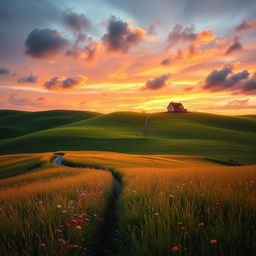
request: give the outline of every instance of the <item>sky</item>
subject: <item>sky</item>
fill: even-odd
[[[96,0],[92,1],[78,0],[0,0],[0,109],[11,109],[31,111],[40,111],[54,109],[65,109],[95,111],[105,113],[118,111],[159,112],[165,111],[169,101],[182,102],[187,110],[232,115],[256,114],[256,0],[157,0]]]

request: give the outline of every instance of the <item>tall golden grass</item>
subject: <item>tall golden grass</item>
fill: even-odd
[[[96,239],[97,234],[107,202],[111,196],[113,184],[112,178],[110,172],[88,169],[77,169],[61,167],[54,168],[20,175],[20,181],[18,177],[6,179],[9,186],[2,187],[0,191],[0,201],[1,205],[0,212],[1,223],[0,228],[1,238],[0,255],[80,255],[89,253]]]
[[[75,153],[70,152],[66,156],[69,161],[99,165],[114,169],[121,175],[124,187],[119,204],[119,229],[120,237],[119,241],[120,255],[146,256],[165,255],[235,256],[254,255],[256,251],[256,166],[228,167],[205,161],[195,157],[173,156],[161,155],[150,156],[130,155],[114,153],[93,152]]]

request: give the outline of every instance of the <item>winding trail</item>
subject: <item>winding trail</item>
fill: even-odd
[[[103,218],[103,222],[99,234],[99,238],[93,251],[91,256],[114,256],[118,255],[118,249],[116,245],[116,241],[118,238],[118,221],[119,219],[117,207],[118,207],[118,201],[122,192],[123,185],[120,180],[111,170],[104,168],[95,168],[89,165],[73,166],[63,163],[64,154],[54,154],[54,158],[51,163],[57,166],[63,166],[73,168],[83,168],[96,169],[103,170],[111,172],[112,176],[114,180],[114,188],[113,195],[109,202],[105,213]]]

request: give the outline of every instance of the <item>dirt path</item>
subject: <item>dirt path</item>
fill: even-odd
[[[92,254],[92,256],[114,256],[118,255],[118,249],[116,245],[116,241],[118,238],[118,221],[119,219],[117,207],[119,198],[122,192],[123,185],[119,179],[108,169],[103,168],[100,170],[105,170],[111,172],[112,176],[114,180],[114,188],[113,195],[108,205],[105,213],[103,218],[103,222],[101,228],[99,232],[99,238]],[[78,167],[69,166],[63,163],[64,154],[55,154],[52,162],[54,165],[61,166],[76,168],[89,168],[94,169],[93,167],[85,165]]]

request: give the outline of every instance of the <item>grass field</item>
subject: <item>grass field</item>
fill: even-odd
[[[155,114],[147,114],[131,112],[119,112],[108,114],[101,114],[84,112],[68,111],[54,111],[30,113],[24,112],[9,112],[3,111],[0,120],[0,126],[4,129],[12,129],[17,130],[12,133],[1,132],[3,138],[5,135],[10,138],[0,140],[0,154],[47,152],[62,150],[86,150],[109,151],[137,154],[176,154],[200,156],[217,159],[225,161],[234,160],[246,164],[256,163],[256,159],[254,156],[254,149],[256,142],[256,119],[249,117],[236,117],[224,116],[202,113],[172,114],[161,113]],[[148,117],[147,137],[145,137],[144,124],[145,116]],[[57,122],[58,118],[52,116],[61,116],[61,122]],[[29,122],[22,122],[25,115]],[[29,119],[29,115],[33,115],[33,119]]]
[[[78,111],[57,110],[53,111],[28,112],[23,111],[5,110],[0,110],[0,139],[2,139],[19,136],[33,132],[46,129],[63,125],[69,123],[78,121],[83,120],[97,116],[99,113],[92,112]]]
[[[0,255],[18,256],[23,255],[88,255],[94,248],[97,243],[97,238],[103,215],[105,210],[105,206],[112,194],[113,181],[109,172],[83,168],[77,169],[62,167],[56,167],[47,162],[42,167],[20,175],[0,180],[0,203],[1,201],[0,215],[2,222],[0,229]],[[11,157],[9,155],[9,162],[5,163],[8,168]],[[16,156],[14,156],[12,161],[16,161]],[[41,158],[46,158],[43,154]]]
[[[122,190],[117,202],[117,213],[109,212],[115,216],[117,224],[114,239],[115,255],[153,256],[164,255],[198,255],[202,256],[229,255],[236,256],[253,255],[256,250],[256,244],[254,238],[256,234],[256,204],[255,200],[256,182],[256,166],[223,166],[196,156],[172,155],[133,155],[117,153],[88,151],[84,152],[67,152],[63,151],[66,163],[70,165],[79,166],[84,168],[56,167],[50,163],[54,153],[6,155],[0,157],[6,173],[16,165],[20,164],[21,168],[17,168],[15,174],[10,170],[11,177],[5,177],[0,180],[0,214],[2,221],[0,228],[0,254],[5,256],[20,255],[103,255],[92,253],[101,248],[102,230],[106,218],[104,217],[113,202],[114,180],[110,172],[98,168],[108,169],[122,182]],[[31,161],[44,161],[40,167],[28,170],[24,173],[23,166],[30,165]],[[85,166],[95,167],[97,169],[89,169]]]
[[[169,114],[164,113],[150,114],[127,112],[120,112],[108,114],[74,111],[64,111],[26,112],[2,110],[0,118],[0,217],[2,221],[0,228],[0,255],[6,256],[55,255],[71,256],[75,255],[96,256],[104,255],[141,256],[175,255],[194,256],[250,256],[256,254],[256,160],[255,156],[256,134],[256,118],[251,116],[231,117],[203,113]],[[54,152],[64,154],[63,166],[56,166],[51,161],[56,157]],[[144,127],[146,118],[149,126]]]
[[[73,163],[94,165],[112,169],[120,175],[124,185],[123,192],[119,204],[119,255],[214,255],[253,255],[256,251],[256,243],[254,239],[256,232],[256,166],[227,167],[205,161],[196,157],[161,155],[145,156],[98,152],[66,153],[66,160]]]

